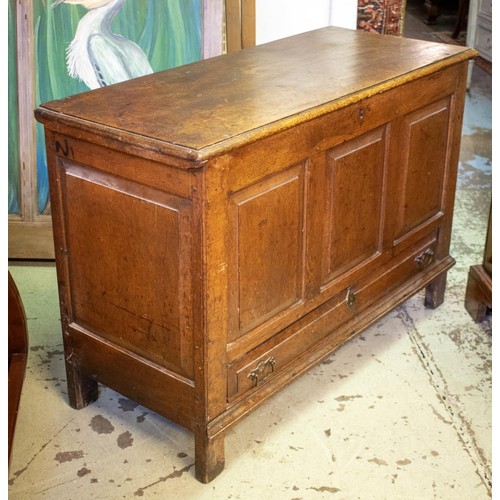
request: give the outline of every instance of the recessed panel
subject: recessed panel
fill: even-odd
[[[400,191],[402,195],[400,221],[400,237],[423,223],[441,211],[443,184],[446,169],[449,114],[449,99],[447,98],[408,115],[405,117],[402,149],[406,152],[404,159],[404,164],[399,167],[402,171]]]
[[[192,375],[192,359],[191,268],[190,202],[131,182],[67,163],[64,178],[63,201],[65,205],[65,228],[69,268],[72,320],[101,337],[168,368],[188,376]]]
[[[323,256],[323,284],[328,282],[381,252],[382,240],[384,195],[383,191],[386,150],[386,135],[385,128],[380,128],[331,150],[327,154],[327,177],[324,249]]]
[[[303,283],[303,220],[304,192],[303,169],[300,165],[236,193],[231,200],[232,245],[231,250],[233,257],[232,268],[232,315],[234,319],[230,333],[233,339],[255,327],[299,301],[302,295]]]

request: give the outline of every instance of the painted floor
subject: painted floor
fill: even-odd
[[[491,76],[476,66],[467,98],[451,253],[458,262],[449,273],[445,303],[434,311],[423,308],[423,294],[413,297],[270,400],[228,432],[226,439],[226,470],[210,484],[204,486],[194,479],[194,440],[191,433],[103,386],[97,402],[78,412],[68,407],[54,265],[14,263],[8,266],[18,286],[28,318],[30,342],[28,367],[22,395],[9,476],[9,498],[13,500],[56,498],[61,500],[143,498],[180,499],[412,499],[478,500],[491,498],[492,464],[492,349],[491,318],[476,325],[463,307],[468,267],[482,262],[491,192]]]

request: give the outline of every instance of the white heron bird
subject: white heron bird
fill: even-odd
[[[51,8],[61,4],[80,4],[89,11],[80,20],[73,40],[67,49],[67,62],[68,72],[71,77],[80,79],[91,89],[97,88],[152,73],[152,69],[143,50],[133,41],[112,32],[110,26],[113,19],[121,7],[125,0],[55,0]]]

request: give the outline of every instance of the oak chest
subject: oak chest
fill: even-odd
[[[196,478],[207,483],[224,468],[224,435],[226,430],[267,398],[414,293],[426,288],[426,306],[435,307],[443,301],[447,270],[454,264],[449,247],[468,59],[476,54],[471,49],[333,28],[323,29],[44,104],[36,110],[36,118],[45,125],[61,312],[70,405],[79,409],[96,399],[98,381],[195,432]]]

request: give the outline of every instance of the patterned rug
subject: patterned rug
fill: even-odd
[[[401,35],[403,30],[404,14],[405,10],[406,0],[358,0],[358,6],[357,27],[358,29],[382,34]]]

